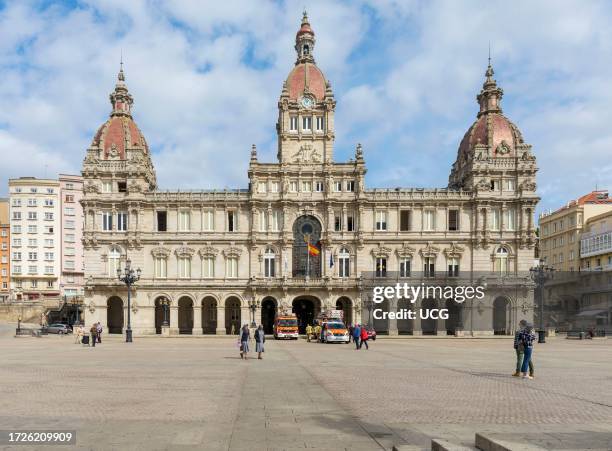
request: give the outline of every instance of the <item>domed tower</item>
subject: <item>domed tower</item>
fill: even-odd
[[[497,84],[493,77],[494,72],[489,60],[482,89],[477,96],[477,101],[480,107],[476,120],[465,134],[459,146],[458,153],[449,178],[449,187],[455,188],[487,190],[489,188],[495,189],[491,180],[491,176],[515,177],[516,187],[525,182],[533,183],[536,171],[535,158],[531,151],[531,145],[525,143],[521,133],[515,124],[502,114],[501,103],[503,91]],[[514,183],[507,183],[511,188]],[[520,178],[518,171],[521,166]]]
[[[278,103],[279,113],[277,125],[278,143],[278,158],[280,163],[314,163],[331,162],[333,158],[334,128],[334,116],[335,102],[331,86],[315,62],[314,58],[315,34],[310,25],[306,11],[304,12],[300,28],[296,34],[295,47],[297,54],[296,62],[283,85],[282,92]]]
[[[133,99],[125,83],[125,76],[122,63],[114,91],[109,95],[112,108],[109,119],[98,129],[88,150],[83,163],[83,175],[85,179],[85,191],[96,192],[116,192],[129,193],[151,191],[156,188],[156,177],[154,168],[151,161],[149,148],[142,133],[132,118],[131,111]]]
[[[514,245],[513,249],[533,248],[535,241],[534,211],[539,199],[535,191],[536,187],[535,178],[537,170],[536,161],[531,149],[531,145],[525,143],[519,128],[502,114],[501,103],[503,91],[493,78],[494,72],[489,60],[482,89],[477,98],[479,109],[476,120],[465,134],[459,146],[458,153],[449,178],[449,188],[469,191],[473,192],[474,229],[475,248],[481,246],[487,248],[490,242],[509,243]]]

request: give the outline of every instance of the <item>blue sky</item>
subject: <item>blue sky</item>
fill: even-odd
[[[351,157],[358,142],[363,144],[368,171],[367,187],[444,187],[461,138],[478,112],[475,97],[482,85],[490,41],[496,80],[504,90],[503,111],[521,130],[539,160],[538,190],[542,197],[541,210],[556,207],[595,188],[610,188],[612,177],[612,30],[612,5],[604,1],[317,1],[135,1],[111,0],[103,1],[37,2],[17,1],[0,3],[0,152],[2,156],[0,196],[6,193],[6,179],[25,175],[44,176],[78,172],[87,146],[110,111],[108,96],[114,86],[120,55],[123,51],[127,84],[135,100],[133,116],[150,144],[161,189],[246,187],[250,144],[258,145],[260,160],[275,161],[277,102],[283,81],[295,62],[294,40],[304,5],[317,38],[315,59],[331,83],[337,100],[335,160],[341,162]]]

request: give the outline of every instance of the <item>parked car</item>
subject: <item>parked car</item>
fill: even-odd
[[[72,331],[68,325],[59,323],[53,323],[55,324],[51,324],[46,327],[47,333],[53,333],[62,335],[64,334],[68,334],[72,333]]]
[[[368,340],[376,340],[376,334],[377,336],[375,329],[371,326],[367,325],[363,326],[365,327],[368,334]]]

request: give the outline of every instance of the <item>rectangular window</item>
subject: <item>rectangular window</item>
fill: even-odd
[[[12,260],[15,260],[20,261],[22,257],[22,253],[20,252],[13,252],[13,255]]]
[[[54,215],[53,212],[45,212],[45,216],[44,219],[48,221],[54,219]]]
[[[111,193],[112,191],[112,182],[110,181],[103,181],[102,184],[102,192],[105,193]]]
[[[204,211],[203,214],[203,230],[206,231],[213,231],[214,229],[214,211]]]
[[[425,257],[424,260],[424,267],[423,271],[424,273],[424,277],[432,278],[435,277],[435,258],[433,257]]]
[[[355,190],[355,181],[351,180],[349,181],[347,181],[346,187],[348,192],[354,192]]]
[[[191,262],[190,258],[182,257],[181,256],[178,260],[179,278],[190,278],[191,276]]]
[[[12,270],[13,274],[21,274],[21,266],[12,266]]]
[[[66,194],[65,197],[65,202],[68,203],[73,203],[74,201],[74,195],[70,194]]]
[[[303,131],[311,131],[312,127],[312,117],[308,116],[306,116],[302,118],[302,127]]]
[[[458,231],[459,229],[459,211],[457,210],[449,210],[448,213],[448,230],[451,231]]]
[[[22,216],[21,217],[21,212],[17,211],[14,211],[12,217],[13,220],[21,220]]]
[[[64,266],[66,270],[71,270],[71,271],[75,269],[75,262],[72,260],[67,260],[64,262]]]
[[[44,205],[47,207],[53,207],[54,205],[54,200],[52,199],[45,199],[44,201]]]
[[[155,260],[155,277],[158,278],[166,278],[167,276],[167,259],[162,257],[156,257]]]
[[[127,231],[128,229],[128,213],[126,212],[119,212],[117,215],[117,230],[120,231]]]
[[[514,208],[510,208],[506,210],[505,211],[504,216],[505,214],[504,221],[506,230],[513,231],[516,229],[516,212]]]
[[[37,288],[38,286],[37,280],[31,280],[30,284],[31,286],[31,288]]]
[[[337,231],[341,231],[342,229],[342,223],[341,214],[336,214],[334,217],[334,230]]]
[[[298,190],[298,182],[296,181],[291,181],[290,184],[290,191],[293,192],[297,192]]]
[[[65,228],[70,229],[74,229],[75,227],[75,221],[73,220],[66,220],[65,223]]]
[[[233,232],[237,231],[236,214],[236,212],[232,211],[228,211],[227,214],[227,231],[229,232]]]
[[[387,259],[384,257],[378,257],[376,258],[376,262],[375,271],[376,277],[386,277],[387,273]]]
[[[202,261],[203,267],[202,269],[204,278],[214,278],[214,257],[210,256],[206,256]]]
[[[348,215],[347,218],[347,231],[351,232],[355,230],[354,225],[354,219],[352,215]]]
[[[316,119],[316,130],[319,131],[323,131],[324,129],[324,117],[320,116],[317,116]]]
[[[266,193],[267,191],[267,183],[265,182],[259,182],[258,185],[258,192],[261,193]]]
[[[278,210],[273,210],[272,212],[271,225],[271,230],[274,231],[280,231],[281,229],[281,212]]]
[[[31,198],[29,199],[28,200],[28,206],[33,207],[37,206],[37,200],[35,198]]]
[[[29,225],[28,228],[28,233],[32,233],[33,234],[37,233],[37,226],[35,225]]]
[[[52,188],[47,188],[47,192],[48,194],[52,194],[54,193],[54,189]]]
[[[64,255],[69,256],[74,256],[76,252],[74,247],[65,247]]]
[[[163,232],[167,231],[167,212],[165,211],[158,211],[156,212],[157,218],[157,231]]]
[[[412,276],[411,275],[411,259],[409,258],[402,258],[400,261],[400,277],[404,278]]]
[[[315,182],[315,188],[316,192],[323,192],[324,190],[324,185],[322,181],[319,181]]]
[[[32,266],[28,266],[28,274],[37,274],[37,267],[33,265]]]
[[[400,210],[400,231],[410,231],[411,229],[411,210]]]
[[[492,191],[499,191],[500,187],[500,181],[498,180],[491,180],[490,183],[490,187]]]
[[[13,232],[11,233],[17,233],[17,234],[21,233],[21,225],[13,225],[12,228]]]
[[[490,221],[490,226],[491,230],[500,230],[500,209],[498,208],[492,208],[490,211],[491,216]]]
[[[449,258],[448,261],[448,277],[458,277],[459,275],[459,262],[458,258]]]
[[[260,216],[260,231],[263,232],[267,232],[268,228],[268,214],[267,210],[263,210],[265,211],[260,211],[259,218]]]
[[[21,199],[13,199],[12,202],[12,206],[15,207],[20,207],[22,204]]]
[[[337,192],[341,192],[342,190],[342,183],[341,181],[338,181],[334,182],[334,190]]]
[[[226,260],[226,277],[229,278],[237,278],[238,276],[238,259],[234,257],[231,257]]]
[[[434,231],[435,229],[435,211],[433,210],[424,210],[423,213],[423,230],[426,231]]]
[[[506,183],[505,187],[506,191],[515,191],[516,187],[516,183],[514,179],[508,179],[507,181],[506,179]]]
[[[350,277],[350,259],[348,253],[344,253],[346,254],[340,256],[339,261],[339,266],[338,271],[339,277],[343,278],[347,278]]]
[[[268,278],[272,278],[275,277],[275,258],[271,257],[273,258],[264,258],[264,277]]]
[[[190,229],[190,218],[191,216],[190,211],[180,211],[179,214],[179,231],[189,231]]]
[[[13,241],[13,246],[16,247],[20,247],[21,245],[21,238],[14,238]]]
[[[50,266],[48,265],[44,267],[44,270],[45,274],[53,274],[53,266]]]
[[[102,229],[105,231],[112,231],[113,227],[113,216],[112,212],[103,212],[102,215]]]
[[[280,187],[279,182],[275,181],[274,181],[270,183],[271,192],[274,193],[278,193]]]
[[[28,255],[28,260],[31,261],[36,261],[37,259],[37,252],[29,252]]]
[[[302,185],[302,191],[305,192],[311,192],[312,190],[312,182],[308,181],[304,181]]]
[[[298,127],[298,120],[297,116],[291,116],[290,119],[290,131],[297,131]]]
[[[36,247],[38,245],[37,240],[36,238],[29,238],[28,241],[28,246],[31,247]]]
[[[65,215],[70,216],[74,216],[75,214],[75,209],[72,207],[65,207],[64,212]],[[47,219],[47,215],[45,215],[45,219]],[[52,219],[52,218],[53,217],[49,218]]]
[[[387,230],[387,212],[383,211],[377,211],[376,214],[376,230],[379,231],[383,231]]]
[[[65,242],[70,243],[74,243],[75,241],[75,234],[70,233],[65,235]],[[54,246],[53,245],[53,240],[51,239],[46,239],[45,242],[45,246],[50,247]]]
[[[47,281],[47,287],[48,289],[52,289],[54,286],[54,282],[52,281]]]
[[[52,252],[45,252],[45,257],[44,257],[46,261],[53,261],[54,259],[54,253]]]
[[[37,212],[28,212],[28,220],[37,220]]]
[[[123,181],[117,182],[118,192],[122,193],[126,193],[127,191],[127,182]]]

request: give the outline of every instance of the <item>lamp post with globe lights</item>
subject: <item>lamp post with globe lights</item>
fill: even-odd
[[[125,268],[122,272],[121,268],[117,268],[117,274],[118,280],[126,284],[128,293],[127,300],[128,304],[127,309],[127,321],[126,338],[126,342],[132,342],[131,315],[131,286],[140,279],[141,269],[139,268],[135,270],[131,268],[131,260],[127,259]]]
[[[535,266],[530,269],[530,276],[536,285],[536,294],[540,311],[539,318],[538,343],[545,343],[544,314],[544,284],[553,277],[554,268],[544,265],[543,260],[538,260]]]

